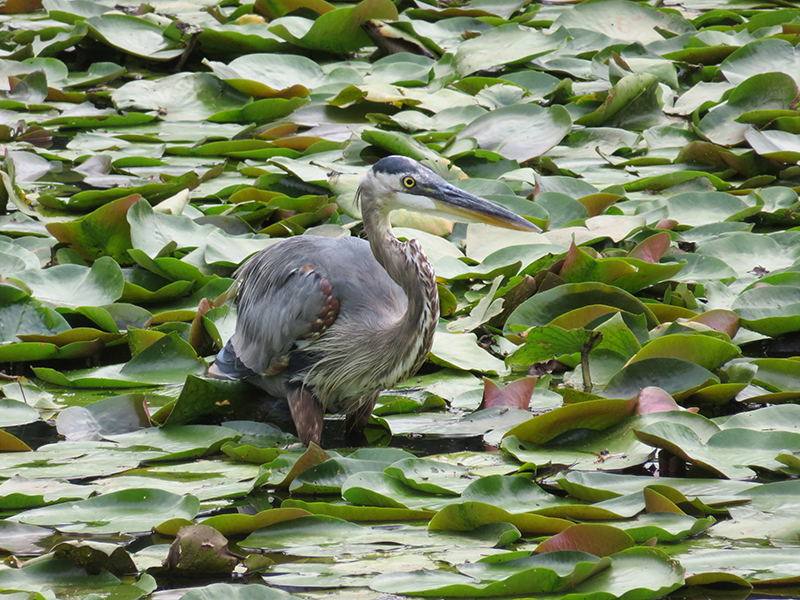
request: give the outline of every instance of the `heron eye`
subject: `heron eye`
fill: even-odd
[[[407,176],[403,178],[402,183],[405,188],[409,189],[413,188],[416,184],[416,182],[412,177],[408,176]]]

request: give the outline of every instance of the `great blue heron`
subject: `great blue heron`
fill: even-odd
[[[434,271],[416,240],[401,242],[393,234],[388,216],[394,210],[439,211],[513,229],[539,231],[538,227],[509,211],[455,187],[415,160],[400,156],[389,156],[377,162],[363,177],[357,191],[368,241],[356,238],[293,237],[274,244],[253,257],[238,270],[238,318],[234,335],[219,353],[209,375],[250,381],[277,397],[285,397],[302,443],[320,443],[325,412],[345,414],[347,434],[364,431],[379,393],[416,372],[428,356],[439,317],[439,302]]]

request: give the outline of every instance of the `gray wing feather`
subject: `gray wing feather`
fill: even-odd
[[[218,354],[208,372],[211,376],[224,379],[246,379],[258,376],[258,374],[244,365],[241,360],[237,357],[230,340]]]
[[[237,298],[238,312],[236,331],[229,344],[242,368],[238,370],[243,374],[248,370],[266,376],[275,375],[286,366],[291,351],[299,344],[310,343],[331,325],[341,326],[341,321],[355,323],[380,318],[395,318],[406,309],[406,296],[375,259],[366,241],[355,238],[325,238],[314,236],[297,236],[269,247],[248,261],[237,273],[240,286]]]

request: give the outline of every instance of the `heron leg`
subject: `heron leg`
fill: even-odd
[[[319,445],[321,440],[324,417],[324,411],[320,403],[306,387],[301,386],[289,392],[287,397],[291,415],[302,443],[308,445],[312,442]]]
[[[346,435],[349,442],[354,439],[358,439],[363,442],[364,437],[363,433],[368,423],[378,397],[378,392],[376,392],[365,399],[364,403],[360,405],[358,409],[346,416],[345,425]]]

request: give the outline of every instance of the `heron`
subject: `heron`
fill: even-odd
[[[516,230],[541,231],[536,225],[510,211],[456,187],[416,160],[401,156],[388,156],[376,162],[360,181],[355,197],[361,208],[366,240],[354,237],[334,238],[298,235],[273,244],[249,259],[236,273],[238,316],[234,333],[209,370],[209,376],[249,381],[278,398],[285,397],[300,440],[305,444],[320,444],[325,413],[344,414],[348,439],[363,434],[379,393],[416,373],[428,356],[439,317],[439,301],[434,271],[417,240],[400,241],[393,235],[389,213],[398,209],[446,212],[460,220],[479,221]]]

